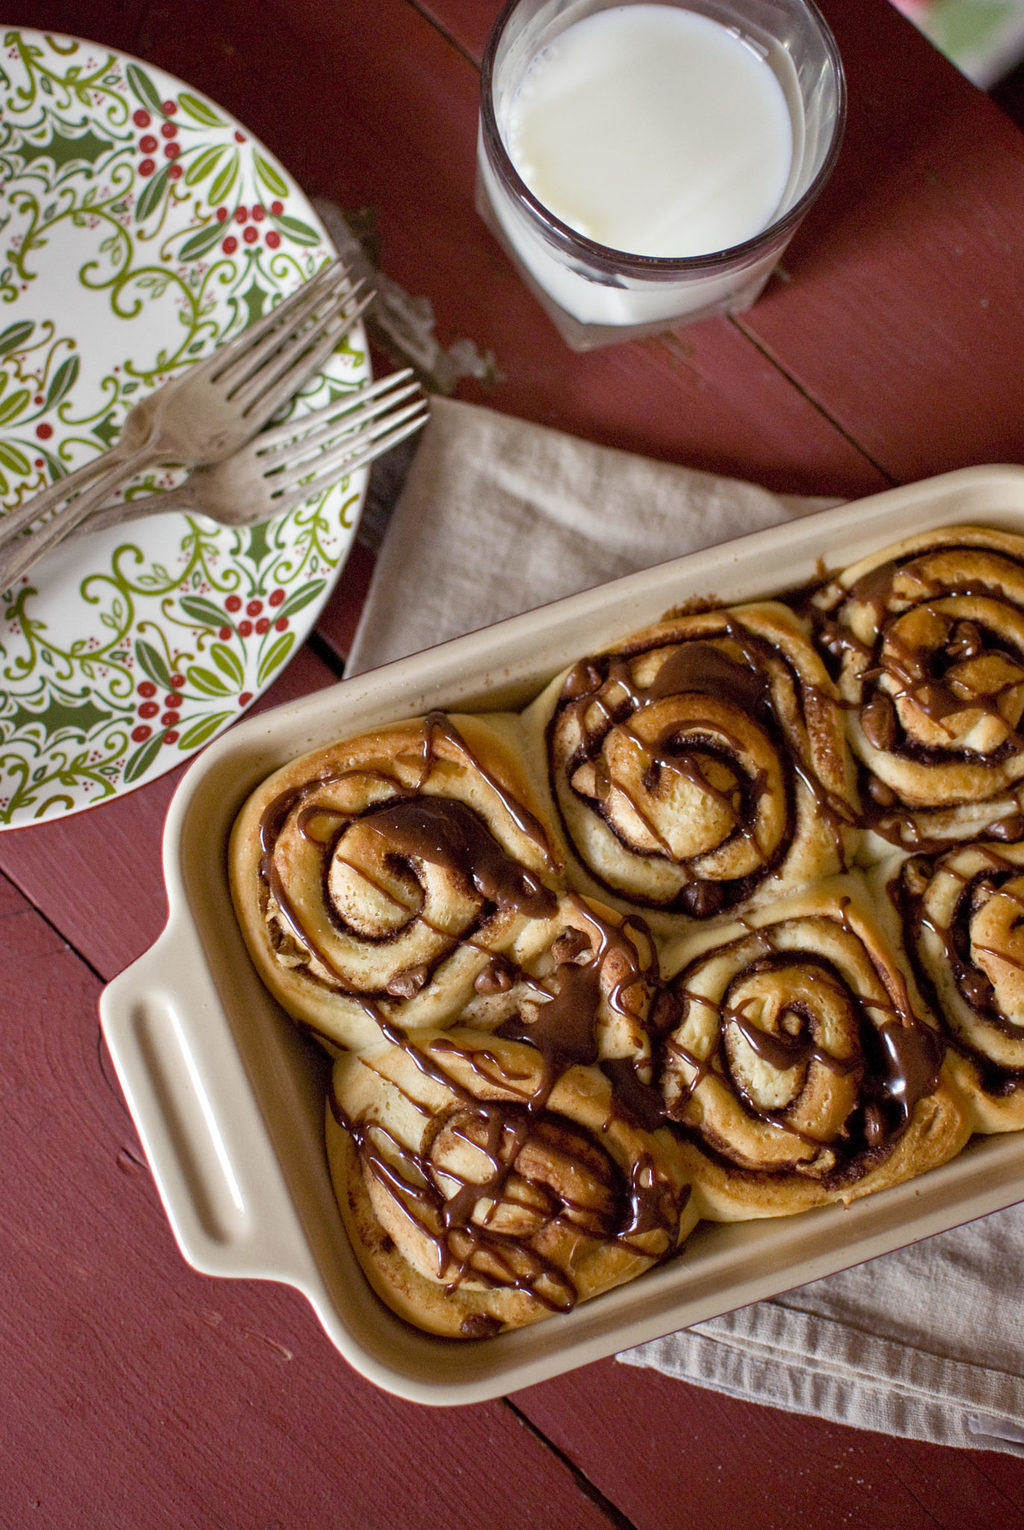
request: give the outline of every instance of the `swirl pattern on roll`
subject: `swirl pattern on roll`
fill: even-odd
[[[852,878],[840,878],[751,915],[698,933],[665,960],[680,969],[671,984],[679,1006],[678,1020],[666,1039],[663,1086],[667,1109],[702,1157],[695,1191],[705,1216],[724,1219],[786,1214],[833,1201],[847,1201],[908,1178],[955,1156],[971,1133],[967,1108],[948,1071],[943,1048]]]
[[[478,1339],[570,1308],[670,1257],[697,1222],[783,1215],[892,1187],[955,1157],[972,1133],[1024,1129],[1024,537],[958,525],[893,545],[838,575],[770,601],[674,614],[565,668],[520,714],[433,714],[363,732],[284,766],[255,790],[236,820],[229,849],[230,890],[255,968],[286,1012],[324,1044],[335,1062],[326,1128],[333,1185],[352,1244],[373,1288],[393,1310],[431,1333]]]
[[[289,1013],[335,1047],[371,1045],[379,1039],[381,1016],[411,1028],[429,1025],[457,1010],[494,954],[543,936],[557,906],[558,857],[511,743],[514,719],[430,715],[317,751],[275,773],[249,801],[236,823],[229,852],[232,889],[242,929],[261,976]]]
[[[525,713],[533,737],[544,735],[550,777],[564,828],[589,889],[656,916],[706,918],[745,901],[841,870],[856,811],[849,758],[833,684],[796,617],[782,605],[767,602],[668,619],[601,653],[579,661]]]
[[[553,1073],[534,1047],[492,1034],[457,1028],[338,1058],[334,1071],[326,1134],[332,1178],[351,1242],[369,1281],[392,1309],[427,1332],[478,1339],[574,1308],[576,1304],[635,1277],[676,1250],[697,1221],[682,1163],[669,1133],[644,1131],[618,1109],[608,1078],[596,1068],[578,1064]]]
[[[1024,538],[988,529],[955,526],[908,539],[856,564],[820,592],[820,640],[836,668],[852,747],[865,776],[864,802],[872,827],[887,840],[909,850],[943,849],[949,842],[982,837],[1014,842],[1024,837]]]
[[[880,878],[900,915],[902,935],[923,994],[947,1031],[952,1068],[972,1102],[974,1130],[988,1132],[1024,1128],[1024,845],[1006,846],[988,842],[954,848],[939,857],[912,856],[894,871]]]

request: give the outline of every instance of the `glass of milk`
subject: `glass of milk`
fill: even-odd
[[[815,4],[802,0],[509,0],[495,24],[483,61],[476,195],[478,208],[572,348],[582,350],[749,308],[836,162],[845,121],[845,84],[837,47]]]

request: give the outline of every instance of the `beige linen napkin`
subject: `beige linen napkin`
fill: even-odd
[[[646,460],[451,400],[437,399],[387,529],[347,672],[355,673],[628,572],[821,507],[828,501],[779,497],[747,484]],[[870,1263],[643,1346],[619,1358],[734,1395],[850,1424],[955,1445],[996,1448],[1024,1455],[1024,1311],[1019,1294],[1024,1257],[1024,1206],[1004,1211]]]
[[[606,581],[834,502],[792,499],[769,494],[760,488],[594,445],[475,406],[436,397],[411,470],[391,520],[346,672],[353,674]]]

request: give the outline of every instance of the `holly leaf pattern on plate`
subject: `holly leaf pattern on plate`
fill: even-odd
[[[11,509],[111,445],[134,402],[244,327],[314,273],[332,251],[310,203],[264,146],[217,104],[162,71],[98,45],[23,29],[4,29],[0,45],[0,171],[5,211],[0,234],[0,508]],[[365,491],[365,469],[277,522],[237,531],[184,515],[158,517],[73,540],[0,595],[0,829],[75,812],[152,780],[215,737],[251,704],[301,644],[327,599],[351,543]],[[370,374],[362,330],[358,326],[292,406],[299,413],[364,384]],[[131,492],[148,492],[177,480],[169,473],[148,475]]]

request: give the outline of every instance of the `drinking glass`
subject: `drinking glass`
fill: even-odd
[[[789,240],[827,181],[839,153],[845,121],[845,79],[836,43],[816,6],[809,0],[664,0],[724,25],[769,64],[783,88],[793,127],[793,157],[788,181],[774,216],[763,230],[730,248],[678,257],[632,254],[603,245],[572,228],[542,204],[521,178],[507,148],[510,108],[534,60],[566,28],[602,10],[646,0],[509,0],[495,23],[483,58],[476,183],[476,207],[572,349],[584,350],[653,333],[718,314],[743,312],[756,300]]]

